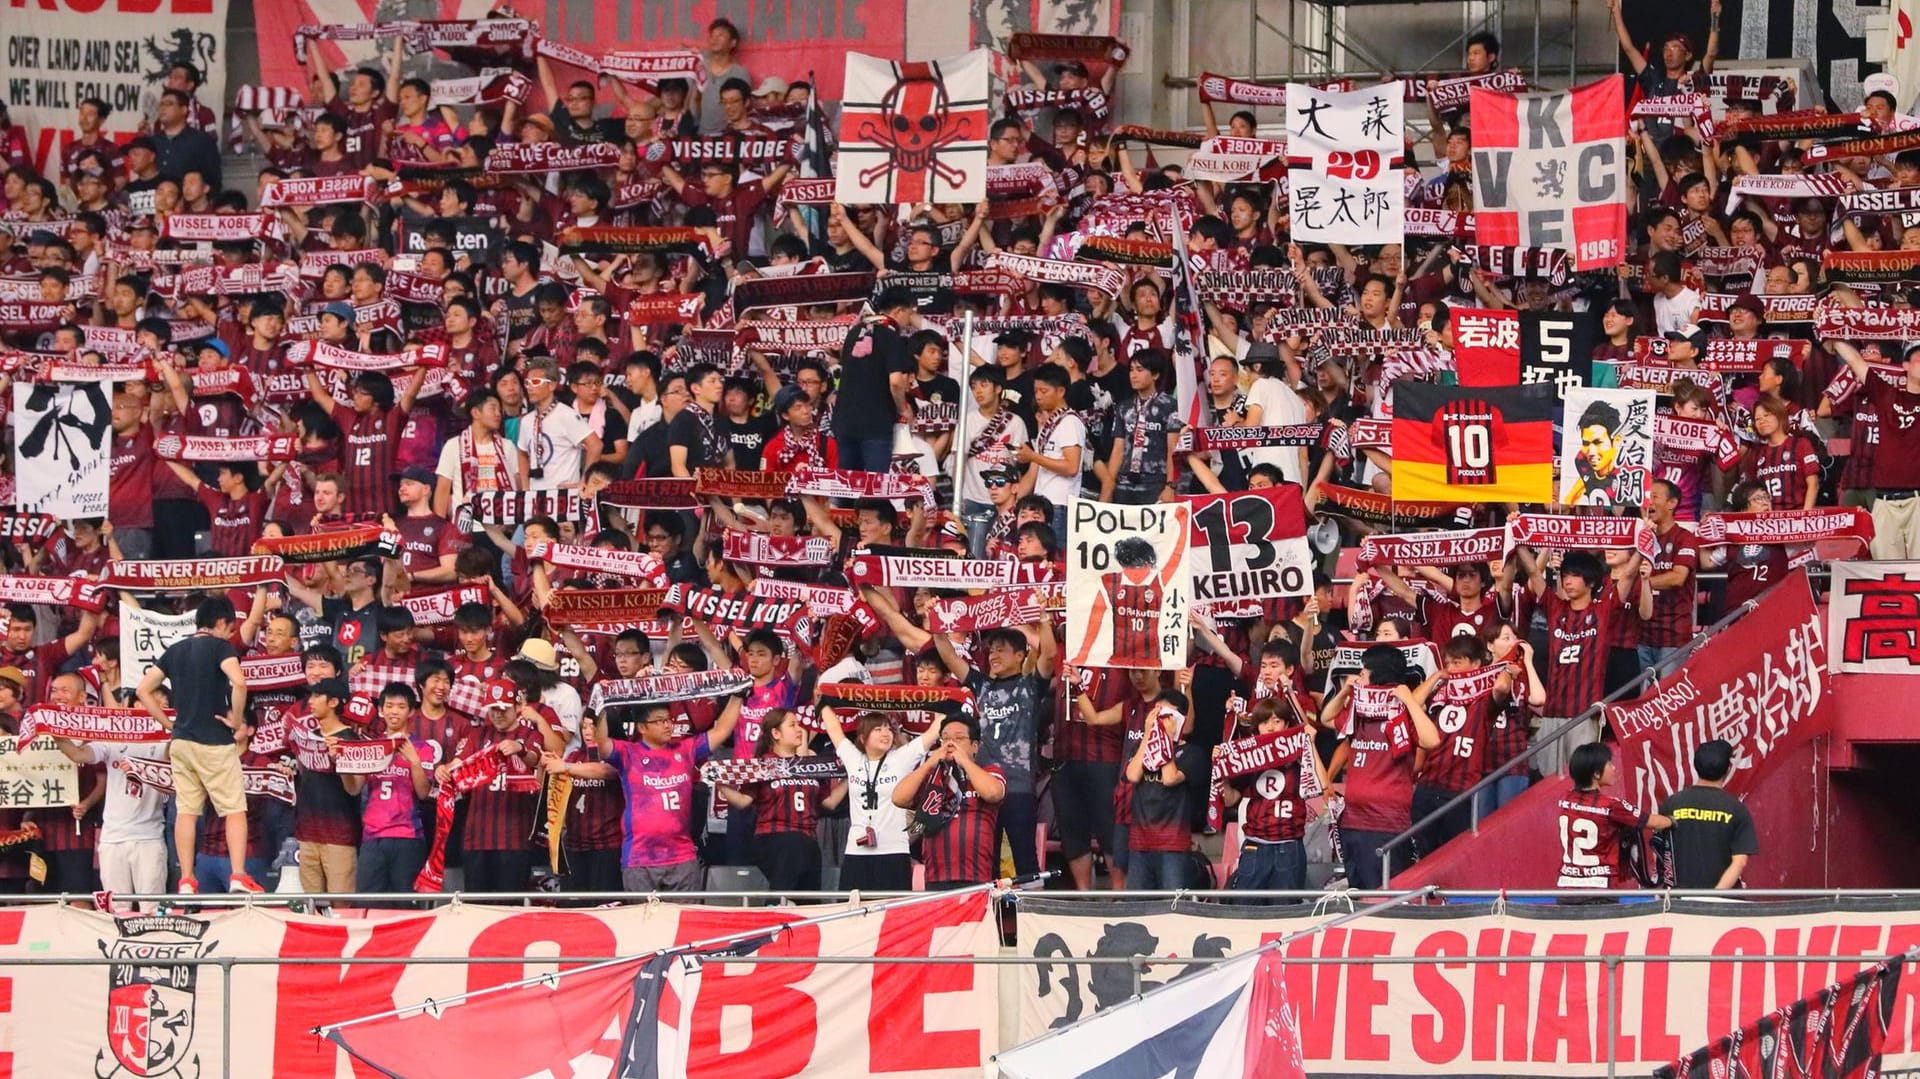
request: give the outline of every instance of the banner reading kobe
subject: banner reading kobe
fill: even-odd
[[[12,123],[25,126],[31,163],[42,175],[57,176],[61,150],[75,139],[79,102],[92,97],[105,101],[111,111],[100,126],[109,136],[135,133],[157,99],[170,67],[181,62],[194,65],[205,81],[195,94],[198,101],[219,113],[223,106],[227,61],[225,35],[228,0],[35,0],[7,4],[0,20],[0,57],[5,57],[4,100]],[[304,76],[287,84],[304,85]]]
[[[1187,562],[1191,507],[1184,503],[1159,503],[1141,506],[1126,506],[1074,498],[1069,514],[1066,592],[1066,650],[1069,661],[1081,666],[1174,670],[1185,665],[1188,639],[1188,617],[1191,601]]]

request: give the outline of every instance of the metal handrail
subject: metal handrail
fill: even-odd
[[[1606,704],[1638,692],[1658,678],[1663,670],[1670,670],[1686,660],[1728,626],[1757,606],[1758,600],[1754,599],[1731,611],[1679,649],[1639,674],[1630,682],[1536,740],[1527,749],[1474,784],[1376,849],[1381,861],[1381,882],[1391,884],[1390,861],[1393,851],[1465,802],[1471,802],[1471,831],[1477,836],[1479,822],[1478,795],[1509,773],[1530,761],[1578,725],[1600,717]]]

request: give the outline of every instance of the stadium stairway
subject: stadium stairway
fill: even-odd
[[[1915,815],[1915,779],[1920,776],[1920,676],[1848,674],[1831,676],[1832,732],[1776,755],[1746,798],[1762,845],[1745,881],[1754,888],[1920,887],[1920,815]],[[1461,837],[1393,878],[1396,889],[1433,884],[1456,889],[1552,889],[1560,858],[1555,802],[1570,785],[1564,775],[1544,780],[1482,822],[1478,834]]]

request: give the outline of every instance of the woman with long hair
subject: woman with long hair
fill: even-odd
[[[821,859],[816,827],[822,810],[835,807],[847,794],[847,783],[795,778],[777,778],[745,784],[740,790],[721,785],[715,789],[734,809],[756,809],[752,857],[772,892],[818,891],[821,883]],[[810,755],[807,730],[793,711],[782,708],[767,713],[756,743],[754,757],[786,761]]]

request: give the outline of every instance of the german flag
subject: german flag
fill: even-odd
[[[1555,406],[1551,386],[1461,387],[1400,380],[1394,384],[1391,432],[1393,498],[1398,501],[1474,503],[1552,503],[1554,446],[1551,417]]]

